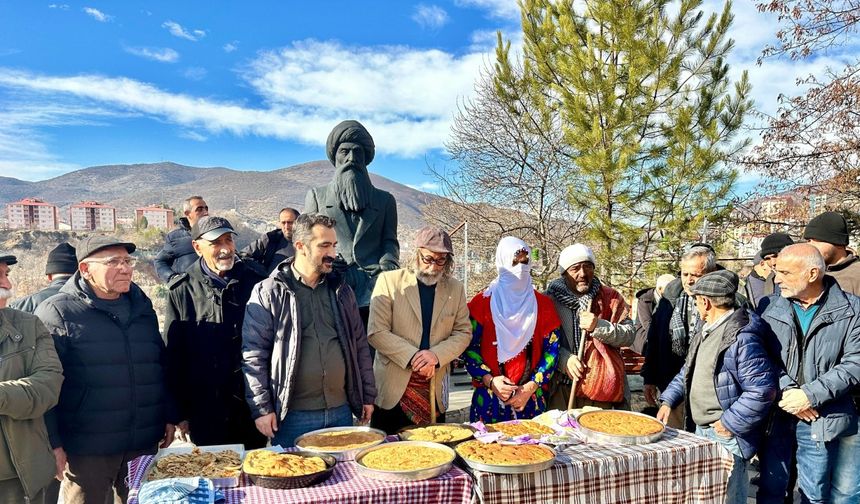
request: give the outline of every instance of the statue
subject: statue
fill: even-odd
[[[346,281],[354,291],[366,326],[371,295],[378,273],[399,268],[399,244],[397,236],[397,211],[394,197],[388,192],[376,188],[372,185],[367,168],[372,161],[376,151],[372,137],[362,124],[353,120],[340,122],[329,134],[326,144],[327,157],[336,169],[334,178],[326,185],[309,190],[303,212],[310,213],[315,212],[324,214],[336,220],[337,247],[338,257],[334,266],[343,272]]]

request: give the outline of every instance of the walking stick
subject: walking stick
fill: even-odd
[[[572,379],[571,390],[569,398],[567,410],[573,409],[574,402],[576,390],[578,384],[579,378],[575,377]],[[578,348],[577,353],[577,357],[581,365],[582,361],[587,333],[585,330],[582,330]]]
[[[437,418],[436,415],[436,401],[435,392],[437,375],[438,374],[434,373],[430,380],[430,391],[429,395],[430,411],[430,424],[436,423]]]

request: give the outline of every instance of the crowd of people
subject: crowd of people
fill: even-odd
[[[729,502],[746,503],[748,463],[757,455],[759,467],[758,503],[783,503],[796,482],[806,502],[860,503],[860,439],[856,398],[860,375],[860,262],[848,246],[848,225],[838,213],[826,212],[810,221],[799,244],[783,233],[765,237],[754,269],[742,284],[737,274],[720,266],[710,244],[693,243],[680,259],[680,277],[660,276],[654,289],[638,293],[636,322],[623,296],[596,276],[597,259],[588,244],[571,243],[557,257],[558,274],[541,293],[531,281],[532,249],[521,239],[506,235],[496,245],[494,280],[470,300],[453,274],[455,253],[449,233],[432,226],[418,230],[412,255],[401,264],[393,197],[371,185],[366,169],[375,154],[372,138],[360,123],[345,120],[330,133],[326,151],[336,170],[333,182],[309,192],[304,213],[285,207],[279,214],[279,227],[243,250],[237,250],[233,224],[212,214],[200,195],[185,200],[182,226],[169,234],[155,264],[168,289],[167,311],[161,328],[148,296],[133,282],[135,244],[104,235],[57,246],[47,257],[47,289],[11,304],[14,255],[0,255],[0,502],[56,502],[61,485],[65,503],[126,501],[127,462],[183,437],[201,445],[242,443],[248,449],[272,444],[292,447],[297,436],[321,428],[365,424],[393,433],[407,425],[443,422],[448,408],[451,363],[461,357],[474,384],[469,419],[486,423],[531,418],[547,410],[588,407],[630,409],[630,391],[620,349],[630,346],[644,354],[644,394],[660,421],[719,442],[736,459],[728,485]]]

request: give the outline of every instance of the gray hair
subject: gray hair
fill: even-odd
[[[715,307],[720,308],[729,308],[735,305],[735,296],[700,296],[709,300]]]
[[[308,245],[313,236],[312,230],[314,226],[321,225],[327,228],[334,228],[336,223],[334,219],[326,215],[318,213],[306,213],[300,215],[296,220],[293,231],[293,242],[296,243],[300,242],[304,245]]]
[[[194,195],[196,196],[191,196],[187,198],[183,201],[183,207],[182,205],[183,213],[187,213],[191,211],[192,207],[191,202],[194,200],[203,200],[203,197],[198,195]]]
[[[292,213],[294,218],[298,218],[301,214],[297,209],[290,207],[284,207],[286,208],[282,208],[278,213],[278,217],[282,213],[286,212],[290,212]]]
[[[800,243],[787,246],[780,251],[780,256],[788,255],[797,259],[805,267],[808,272],[812,269],[818,269],[822,277],[826,271],[826,263],[820,251],[815,247],[807,243]]]
[[[441,276],[444,278],[449,278],[453,275],[454,263],[454,254],[447,254],[448,259],[442,271],[443,275]],[[418,274],[418,264],[421,259],[421,255],[417,248],[416,248],[413,260],[408,262],[406,266],[407,270],[414,274]]]
[[[704,246],[693,246],[682,255],[679,262],[683,262],[701,257],[706,257],[705,272],[711,272],[716,270],[716,259],[715,254],[712,248]]]

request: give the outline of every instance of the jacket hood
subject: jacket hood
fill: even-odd
[[[650,298],[653,299],[654,288],[652,287],[646,287],[636,292],[635,297],[638,299],[640,299],[647,295],[650,291]]]
[[[848,255],[844,258],[838,262],[827,267],[828,272],[840,271],[847,268],[854,263],[860,260],[860,258],[851,251],[848,251]]]
[[[191,225],[187,217],[180,217],[178,220],[180,227],[190,232],[191,228]]]

